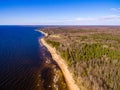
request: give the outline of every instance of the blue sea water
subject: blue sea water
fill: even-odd
[[[35,29],[38,27],[28,26],[0,26],[0,90],[37,90],[37,89],[36,83],[37,84],[36,76],[39,71],[40,63],[41,63],[40,50],[40,45],[38,39],[44,36],[40,33],[35,31]]]

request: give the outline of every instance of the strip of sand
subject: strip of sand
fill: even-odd
[[[76,85],[74,80],[71,74],[68,69],[67,65],[63,59],[57,54],[55,48],[52,47],[48,44],[46,42],[43,37],[40,41],[41,41],[44,46],[46,46],[50,53],[51,53],[52,57],[57,63],[61,69],[65,78],[66,82],[68,86],[69,90],[79,90],[78,86]]]

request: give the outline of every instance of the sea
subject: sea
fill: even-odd
[[[42,65],[44,61],[43,54],[44,53],[43,50],[42,46],[39,41],[40,37],[41,38],[45,36],[41,33],[36,31],[36,29],[40,29],[45,28],[42,26],[0,26],[0,90],[52,90],[50,87],[52,86],[47,86],[43,85],[45,82],[45,80],[42,81],[40,77],[41,77],[40,71],[41,73],[41,68],[43,68],[43,65]],[[43,74],[45,76],[41,76],[45,78],[49,77],[49,75]],[[58,90],[58,88],[57,88],[53,90]],[[45,88],[45,87],[49,87],[50,88]],[[45,69],[44,72],[45,73],[46,73]],[[48,82],[47,80],[46,82]]]
[[[40,33],[35,31],[36,28],[31,26],[0,26],[0,90],[35,90],[36,84],[35,76],[37,72],[37,68],[38,68],[41,66],[39,65],[41,61],[39,53],[40,48],[40,44],[39,43],[38,38],[43,37],[43,34]]]

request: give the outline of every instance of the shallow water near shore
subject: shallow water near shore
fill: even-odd
[[[35,31],[36,27],[24,26],[0,26],[0,90],[42,90],[67,90],[67,86],[64,79],[64,76],[63,76],[61,71],[57,64],[53,61],[51,56],[47,49],[39,43],[39,39],[44,36],[44,35],[39,32],[37,32]]]

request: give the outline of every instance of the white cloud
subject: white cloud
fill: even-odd
[[[108,15],[108,16],[94,17],[90,18],[92,17],[88,18],[90,17],[86,18],[80,17],[74,19],[60,20],[62,21],[58,23],[62,24],[66,24],[77,25],[120,25],[120,15]]]
[[[96,18],[77,18],[74,20],[79,21],[89,21],[96,20]]]
[[[101,21],[99,20],[105,21],[109,21],[113,20],[114,21],[119,20],[120,22],[120,15],[110,15],[108,16],[103,16],[95,18],[77,18],[74,20],[79,21]]]
[[[109,15],[107,16],[92,17],[86,17],[88,18],[82,17],[70,18],[68,18],[64,19],[66,18],[62,19],[63,18],[59,19],[55,19],[53,18],[49,20],[48,19],[44,20],[45,19],[41,20],[41,18],[37,18],[40,20],[37,22],[36,21],[36,17],[34,21],[33,19],[31,23],[30,19],[28,19],[24,21],[24,20],[20,18],[18,19],[14,19],[13,21],[13,18],[9,19],[5,18],[7,19],[2,19],[0,23],[0,24],[4,24],[6,22],[9,24],[16,24],[14,23],[19,24],[28,24],[33,25],[31,24],[36,25],[36,24],[45,25],[120,25],[120,15]],[[20,21],[23,23],[17,23],[14,21]]]
[[[120,8],[111,8],[110,10],[112,11],[119,12],[120,12]]]
[[[94,17],[89,17],[87,18],[81,17],[69,19],[65,19],[53,20],[49,22],[50,24],[55,25],[120,25],[120,15],[108,15],[108,16]]]
[[[101,17],[101,19],[106,20],[110,21],[108,20],[115,20],[113,21],[120,20],[120,15],[110,15],[108,16]]]

